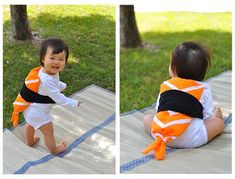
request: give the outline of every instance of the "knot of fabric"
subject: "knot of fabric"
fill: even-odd
[[[165,156],[166,143],[162,138],[158,136],[155,141],[151,143],[148,147],[143,150],[143,154],[146,154],[153,150],[154,152],[154,157],[158,160],[163,160]]]

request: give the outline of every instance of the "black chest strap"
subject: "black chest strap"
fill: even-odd
[[[203,107],[201,103],[193,96],[185,92],[183,92],[179,90],[170,90],[163,92],[160,96],[159,106],[158,108],[158,112],[162,111],[166,111],[169,110],[181,113],[189,116],[192,117],[203,119]]]
[[[22,88],[20,92],[21,97],[28,102],[40,103],[44,103],[48,104],[51,103],[55,103],[55,101],[53,100],[48,96],[41,95],[33,91],[26,87],[28,86],[24,85],[26,84],[24,83]]]

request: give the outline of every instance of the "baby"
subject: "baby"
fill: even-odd
[[[157,112],[153,118],[151,114],[147,115],[144,120],[144,124],[146,131],[156,140],[146,148],[143,152],[145,154],[153,150],[156,159],[160,160],[164,159],[166,145],[175,148],[195,148],[205,144],[219,134],[223,132],[224,124],[220,108],[214,108],[212,94],[209,85],[203,82],[206,73],[210,65],[210,56],[207,50],[200,45],[194,42],[185,42],[178,45],[173,51],[170,65],[169,66],[169,74],[171,78],[160,85],[160,93],[157,100],[156,107]]]
[[[13,104],[14,106],[14,110],[11,121],[12,121],[14,126],[16,126],[18,122],[18,113],[23,111],[24,117],[27,123],[26,130],[26,145],[32,146],[40,139],[35,134],[35,132],[38,128],[44,136],[44,142],[47,147],[51,153],[55,155],[62,152],[66,150],[67,148],[65,141],[61,141],[58,145],[55,141],[52,120],[49,114],[53,103],[55,103],[64,106],[69,106],[74,108],[78,107],[80,103],[76,100],[67,97],[60,92],[66,88],[66,84],[59,80],[59,72],[63,71],[68,60],[69,52],[67,45],[62,40],[55,38],[51,38],[43,41],[41,45],[40,52],[40,62],[41,66],[36,68],[32,69],[29,74],[26,78],[22,89],[16,100]]]

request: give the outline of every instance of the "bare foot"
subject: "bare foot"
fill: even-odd
[[[38,136],[34,136],[34,140],[35,141],[31,142],[26,141],[26,143],[27,145],[32,147],[32,146],[36,144],[40,139]]]
[[[67,149],[67,143],[66,145],[65,141],[63,141],[57,145],[55,151],[56,152],[51,152],[55,155],[56,155],[60,153],[61,153]]]
[[[221,109],[218,107],[215,108],[214,116],[219,118],[223,120],[223,117]]]

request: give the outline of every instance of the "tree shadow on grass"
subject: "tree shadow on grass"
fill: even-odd
[[[67,83],[68,87],[65,91],[65,95],[70,95],[91,84],[95,84],[108,90],[115,91],[115,22],[112,17],[95,14],[80,17],[74,16],[61,17],[54,14],[43,13],[35,18],[29,18],[30,25],[32,30],[39,32],[39,37],[43,39],[50,37],[57,37],[62,39],[69,45],[70,55],[68,62],[64,71],[60,73],[61,80]],[[12,104],[17,94],[20,90],[24,79],[30,69],[39,65],[39,49],[38,45],[30,41],[22,42],[18,41],[14,43],[10,41],[10,21],[6,21],[3,26],[4,32],[4,41],[3,46],[4,50],[3,59],[3,94],[4,98],[3,103],[4,113],[3,118],[9,120],[12,110]]]

